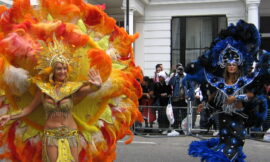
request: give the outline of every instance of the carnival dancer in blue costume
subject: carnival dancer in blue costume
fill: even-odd
[[[255,125],[259,125],[266,117],[268,106],[266,96],[257,89],[258,86],[253,86],[254,82],[258,78],[269,74],[266,68],[269,68],[265,60],[269,58],[269,53],[265,52],[259,52],[260,42],[260,36],[258,31],[254,25],[241,20],[235,25],[230,25],[227,29],[222,31],[216,39],[212,42],[210,49],[200,56],[198,60],[189,64],[186,70],[187,75],[184,81],[190,98],[192,98],[194,88],[191,83],[196,82],[202,84],[207,84],[215,89],[207,99],[207,108],[212,109],[212,117],[218,115],[219,123],[219,138],[212,138],[207,140],[197,141],[193,141],[190,145],[189,150],[189,154],[195,157],[201,157],[202,161],[213,162],[243,162],[246,156],[242,150],[245,142],[246,128]],[[252,67],[255,67],[252,71]]]

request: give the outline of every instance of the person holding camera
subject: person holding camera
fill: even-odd
[[[181,107],[186,107],[187,105],[187,103],[185,99],[185,90],[184,86],[182,82],[183,78],[185,77],[184,68],[182,64],[177,64],[176,72],[175,73],[172,77],[169,82],[169,86],[173,87],[172,88],[172,100],[173,112],[175,121],[173,125],[172,124],[173,130],[167,135],[170,136],[178,136],[179,134],[180,133],[174,130],[177,129],[178,129],[181,124],[181,121],[186,117],[187,113],[187,109],[184,108],[184,109]],[[179,108],[180,106],[181,108]]]

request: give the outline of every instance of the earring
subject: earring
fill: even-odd
[[[54,83],[53,78],[53,74],[52,72],[49,76],[49,81],[50,83]]]

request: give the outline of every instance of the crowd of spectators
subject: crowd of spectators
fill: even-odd
[[[139,102],[141,111],[145,121],[144,126],[148,132],[152,129],[154,124],[156,124],[159,131],[159,133],[170,136],[177,136],[185,133],[184,129],[186,129],[186,122],[188,101],[187,100],[185,87],[182,82],[185,76],[185,72],[184,66],[179,62],[174,68],[170,74],[166,73],[163,68],[162,64],[156,64],[154,75],[151,77],[145,76],[141,83],[143,94]],[[201,129],[208,130],[210,128],[214,130],[218,130],[219,122],[218,118],[211,116],[212,112],[207,106],[206,98],[210,96],[212,91],[211,87],[207,84],[196,85],[198,86],[195,90],[195,99],[192,106],[195,108],[192,115],[192,120],[193,126]],[[260,130],[266,132],[264,136],[264,140],[270,141],[270,114],[267,119],[264,123]],[[166,114],[166,107],[168,103],[172,103],[174,118],[174,122],[171,126]],[[265,91],[270,97],[270,85],[265,85]],[[214,131],[213,135],[217,135],[218,131]]]

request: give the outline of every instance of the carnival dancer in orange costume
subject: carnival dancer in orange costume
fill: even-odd
[[[138,99],[141,95],[141,88],[138,79],[142,79],[140,68],[134,65],[134,56],[131,45],[138,36],[138,34],[131,36],[126,33],[124,29],[116,26],[115,20],[109,17],[103,12],[104,6],[94,6],[81,0],[57,0],[53,1],[41,0],[38,7],[32,8],[28,0],[15,0],[12,8],[8,9],[3,6],[0,7],[1,18],[0,23],[0,88],[9,104],[5,108],[8,114],[2,114],[0,118],[1,129],[0,136],[2,140],[0,146],[3,151],[0,155],[1,159],[16,161],[29,161],[29,157],[34,161],[113,161],[116,156],[116,141],[127,135],[132,136],[126,143],[131,142],[133,135],[129,127],[137,120],[143,120],[138,108]]]

